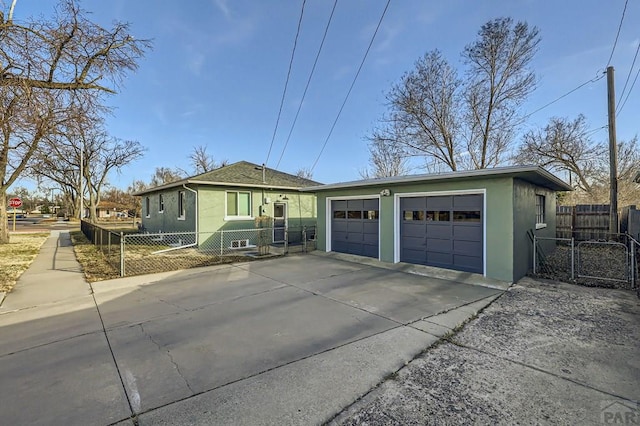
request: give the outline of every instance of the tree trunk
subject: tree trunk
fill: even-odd
[[[6,189],[0,187],[0,244],[5,244],[9,243],[9,224],[7,206],[7,202]]]

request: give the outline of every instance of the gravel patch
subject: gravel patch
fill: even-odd
[[[436,425],[471,424],[602,424],[603,408],[615,400],[633,408],[640,395],[640,303],[634,292],[597,288],[589,288],[555,282],[546,282],[525,278],[514,286],[451,339],[429,350],[338,416],[333,424],[349,425],[430,424]]]

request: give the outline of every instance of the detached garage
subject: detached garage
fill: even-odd
[[[556,192],[571,190],[570,186],[541,167],[507,167],[491,169],[364,180],[326,185],[304,189],[318,195],[318,222],[317,241],[319,250],[338,252],[376,258],[384,262],[418,264],[478,274],[508,282],[515,281],[525,275],[531,266],[532,248],[528,233],[549,237],[555,237],[555,206]]]

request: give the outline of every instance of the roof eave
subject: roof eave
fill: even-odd
[[[529,173],[534,173],[539,175],[546,180],[547,185],[540,185],[556,191],[572,191],[573,189],[563,181],[551,173],[539,166],[512,166],[490,169],[450,172],[439,174],[424,174],[354,181],[302,188],[303,192],[314,192],[339,189],[365,187],[405,183],[409,183],[450,180],[477,177],[508,176],[517,177],[519,174],[521,177]]]

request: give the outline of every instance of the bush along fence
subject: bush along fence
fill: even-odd
[[[551,238],[533,237],[533,275],[538,277],[576,283],[580,285],[640,290],[639,284],[640,268],[640,242],[628,234],[610,234],[608,239],[581,241],[574,238]]]
[[[289,227],[262,227],[250,229],[224,230],[213,232],[145,233],[129,233],[112,231],[83,221],[82,231],[95,245],[99,247],[109,263],[119,271],[121,276],[128,276],[244,261],[296,252],[307,252],[315,249],[315,226]]]

